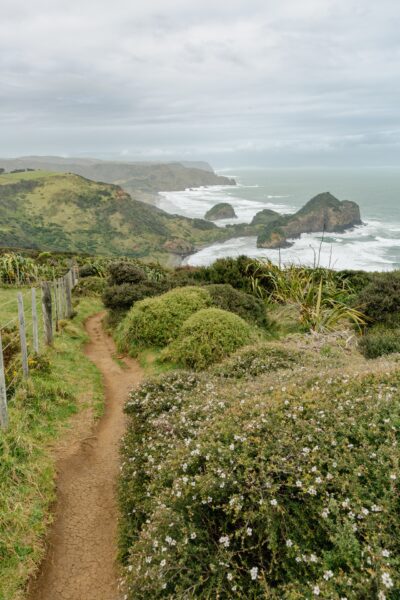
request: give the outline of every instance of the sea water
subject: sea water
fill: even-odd
[[[249,223],[258,211],[268,208],[283,214],[293,213],[318,193],[329,191],[340,200],[352,200],[359,203],[363,225],[341,234],[304,234],[293,242],[293,247],[280,250],[257,249],[255,237],[242,237],[211,245],[186,258],[185,265],[207,265],[221,257],[245,255],[260,258],[268,258],[275,262],[328,266],[337,269],[390,270],[400,268],[400,168],[326,169],[306,168],[292,169],[248,169],[223,170],[218,172],[236,179],[238,186],[218,186],[190,189],[180,192],[161,192],[159,198],[159,206],[168,212],[185,216],[203,218],[208,209],[220,202],[229,202],[234,208],[238,218],[217,222],[222,228],[231,223]]]

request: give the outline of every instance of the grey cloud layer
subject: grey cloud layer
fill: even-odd
[[[62,1],[33,0],[29,3],[3,1],[0,28],[0,156],[39,153],[100,154],[104,156],[153,157],[204,156],[222,162],[249,160],[294,163],[314,161],[395,163],[400,157],[400,36],[400,10],[397,0],[295,0],[234,1],[152,0],[140,3],[124,1]]]

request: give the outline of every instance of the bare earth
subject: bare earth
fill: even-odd
[[[117,545],[117,507],[115,493],[116,478],[119,471],[119,442],[124,432],[125,422],[123,407],[129,390],[140,382],[142,375],[138,362],[125,358],[123,368],[113,359],[115,348],[112,340],[102,329],[101,320],[104,315],[100,314],[89,318],[86,327],[91,340],[85,350],[86,355],[94,362],[103,375],[106,397],[105,414],[94,430],[90,418],[83,418],[83,425],[77,420],[78,441],[64,449],[58,462],[58,485],[55,518],[49,539],[49,548],[38,578],[32,585],[28,595],[29,600],[114,600],[118,599],[116,559]]]

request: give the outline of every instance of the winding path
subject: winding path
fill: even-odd
[[[106,406],[104,415],[94,430],[89,421],[85,430],[80,427],[78,445],[58,462],[58,486],[54,522],[49,539],[49,548],[38,578],[32,585],[28,595],[29,600],[116,600],[118,596],[117,587],[117,572],[115,563],[117,548],[117,507],[115,493],[116,480],[119,469],[119,443],[125,427],[123,407],[129,390],[141,381],[142,373],[137,362],[126,358],[122,367],[112,358],[115,351],[114,342],[104,332],[101,321],[104,314],[100,313],[88,319],[86,328],[91,340],[85,349],[85,354],[99,369],[103,376],[106,398]]]

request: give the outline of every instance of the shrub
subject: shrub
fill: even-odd
[[[155,298],[149,298],[136,303],[129,312],[118,328],[117,333],[117,343],[120,350],[128,350],[134,354],[141,349],[152,346],[159,347],[165,346],[177,337],[183,324],[188,317],[197,311],[209,305],[211,301],[208,293],[203,288],[188,287],[184,288],[177,288]]]
[[[244,290],[250,293],[252,292],[252,287],[251,276],[255,265],[255,261],[245,256],[241,256],[237,258],[225,258],[217,259],[213,264],[206,268],[198,269],[195,274],[196,279],[209,283],[226,284],[230,284],[235,288]]]
[[[319,598],[333,600],[397,599],[400,591],[400,523],[398,515],[399,450],[395,433],[400,419],[399,374],[383,376],[364,376],[350,382],[345,376],[313,381],[319,385],[293,384],[284,390],[264,391],[238,397],[228,385],[217,387],[213,380],[199,381],[192,390],[177,392],[177,406],[169,404],[163,409],[161,388],[152,390],[150,402],[146,393],[133,392],[130,401],[130,423],[122,446],[123,464],[120,496],[125,536],[121,550],[125,565],[123,591],[128,599],[195,598],[297,600]]]
[[[264,373],[272,372],[281,369],[286,369],[291,368],[297,363],[302,362],[301,357],[298,353],[270,345],[264,344],[238,350],[229,358],[213,369],[213,373],[221,377],[237,379],[256,377]]]
[[[128,262],[120,261],[111,263],[108,268],[109,272],[109,285],[120,285],[125,283],[136,284],[146,280],[147,279],[146,272],[142,268],[135,264]]]
[[[269,323],[263,301],[243,291],[235,289],[229,284],[213,284],[206,287],[212,299],[213,304],[217,307],[227,311],[233,312],[245,320],[264,328],[268,327]]]
[[[375,273],[370,284],[365,287],[358,296],[357,303],[370,320],[371,324],[376,323],[383,323],[394,327],[400,323],[400,271],[386,273]]]
[[[125,311],[132,307],[135,302],[164,293],[170,288],[167,282],[157,282],[145,281],[135,285],[128,283],[110,286],[105,289],[102,298],[104,304],[107,309]]]
[[[400,329],[392,329],[378,328],[368,333],[359,340],[359,348],[365,357],[371,359],[379,357],[388,354],[400,352]]]
[[[80,278],[85,278],[89,277],[98,276],[98,269],[96,265],[92,263],[86,263],[79,268],[79,274]]]
[[[105,289],[107,284],[105,279],[100,277],[88,276],[80,280],[74,289],[74,294],[80,296],[90,296],[92,295],[99,296],[103,293]]]
[[[251,326],[235,314],[216,308],[207,308],[198,311],[185,321],[178,337],[163,353],[163,358],[190,369],[200,370],[227,357],[238,348],[250,342],[254,335],[254,331]]]

